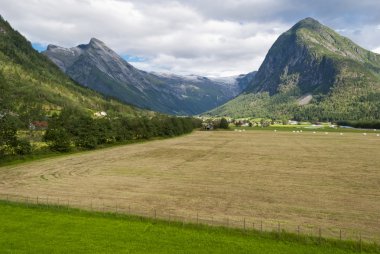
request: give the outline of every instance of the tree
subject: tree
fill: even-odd
[[[11,115],[7,114],[3,115],[0,115],[0,155],[4,155],[8,153],[13,153],[13,148],[18,145],[17,144],[17,137],[18,119],[15,117]]]
[[[229,128],[229,124],[227,120],[224,118],[222,118],[220,122],[220,128],[223,129],[228,129]]]
[[[53,129],[49,127],[46,132],[44,136],[44,141],[46,141],[50,149],[54,151],[62,152],[66,152],[70,151],[71,147],[71,136],[66,129],[62,128],[53,128]]]

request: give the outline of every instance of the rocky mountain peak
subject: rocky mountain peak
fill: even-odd
[[[47,50],[53,50],[61,47],[51,44],[50,43],[47,47]]]
[[[314,19],[310,17],[308,17],[306,18],[301,20],[294,25],[290,30],[292,31],[296,31],[303,28],[314,31],[318,31],[319,29],[323,28],[323,25],[321,23]]]
[[[100,48],[98,47],[102,48],[107,47],[105,43],[100,40],[96,38],[91,38],[91,39],[88,45],[90,47],[96,47]]]

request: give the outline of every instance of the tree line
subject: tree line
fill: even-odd
[[[87,113],[73,109],[68,108],[63,110],[58,114],[54,114],[48,120],[48,126],[43,137],[43,141],[45,141],[51,151],[63,152],[67,152],[74,149],[79,150],[94,149],[101,145],[108,144],[122,143],[126,141],[148,139],[159,137],[171,137],[189,133],[195,128],[201,128],[201,120],[189,117],[178,117],[156,114],[152,116],[131,117],[121,116],[111,118],[107,117],[96,118]],[[0,117],[0,157],[33,154],[31,142],[29,140],[19,138],[17,133],[23,125],[16,115],[9,114],[2,114]]]
[[[380,129],[380,120],[369,120],[367,121],[339,121],[336,123],[340,126],[348,126],[356,128],[376,129]]]

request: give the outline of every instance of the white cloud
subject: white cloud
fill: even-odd
[[[25,35],[30,41],[46,45],[50,43],[68,47],[88,42],[91,37],[97,37],[121,55],[135,56],[146,61],[133,63],[136,67],[153,71],[166,71],[185,74],[193,73],[204,75],[231,75],[249,72],[258,69],[268,50],[278,36],[298,20],[307,16],[321,17],[322,21],[336,29],[340,28],[345,34],[364,47],[375,48],[380,37],[380,30],[373,31],[379,24],[375,17],[358,31],[359,22],[352,22],[353,17],[348,17],[349,23],[337,17],[337,13],[349,13],[353,10],[360,10],[366,7],[375,12],[378,8],[370,1],[362,0],[360,6],[352,0],[353,8],[335,4],[335,13],[329,11],[327,0],[308,4],[300,0],[261,0],[228,0],[222,1],[200,0],[141,0],[137,1],[117,0],[30,0],[26,1],[0,0],[0,4],[4,18],[10,21],[11,25]],[[359,12],[356,17],[362,17]]]
[[[373,49],[372,51],[376,53],[380,54],[380,47]]]

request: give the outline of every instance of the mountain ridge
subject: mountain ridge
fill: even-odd
[[[194,75],[192,79],[178,75],[166,75],[146,72],[136,68],[122,58],[99,39],[92,38],[88,44],[83,44],[70,48],[65,48],[53,45],[49,45],[46,51],[41,52],[47,56],[64,72],[79,83],[106,95],[115,97],[123,101],[137,106],[142,108],[146,108],[164,113],[192,115],[201,113],[216,107],[237,96],[249,83],[240,76],[230,83],[216,79],[198,76]],[[254,74],[249,72],[246,77],[249,81],[253,78]]]

